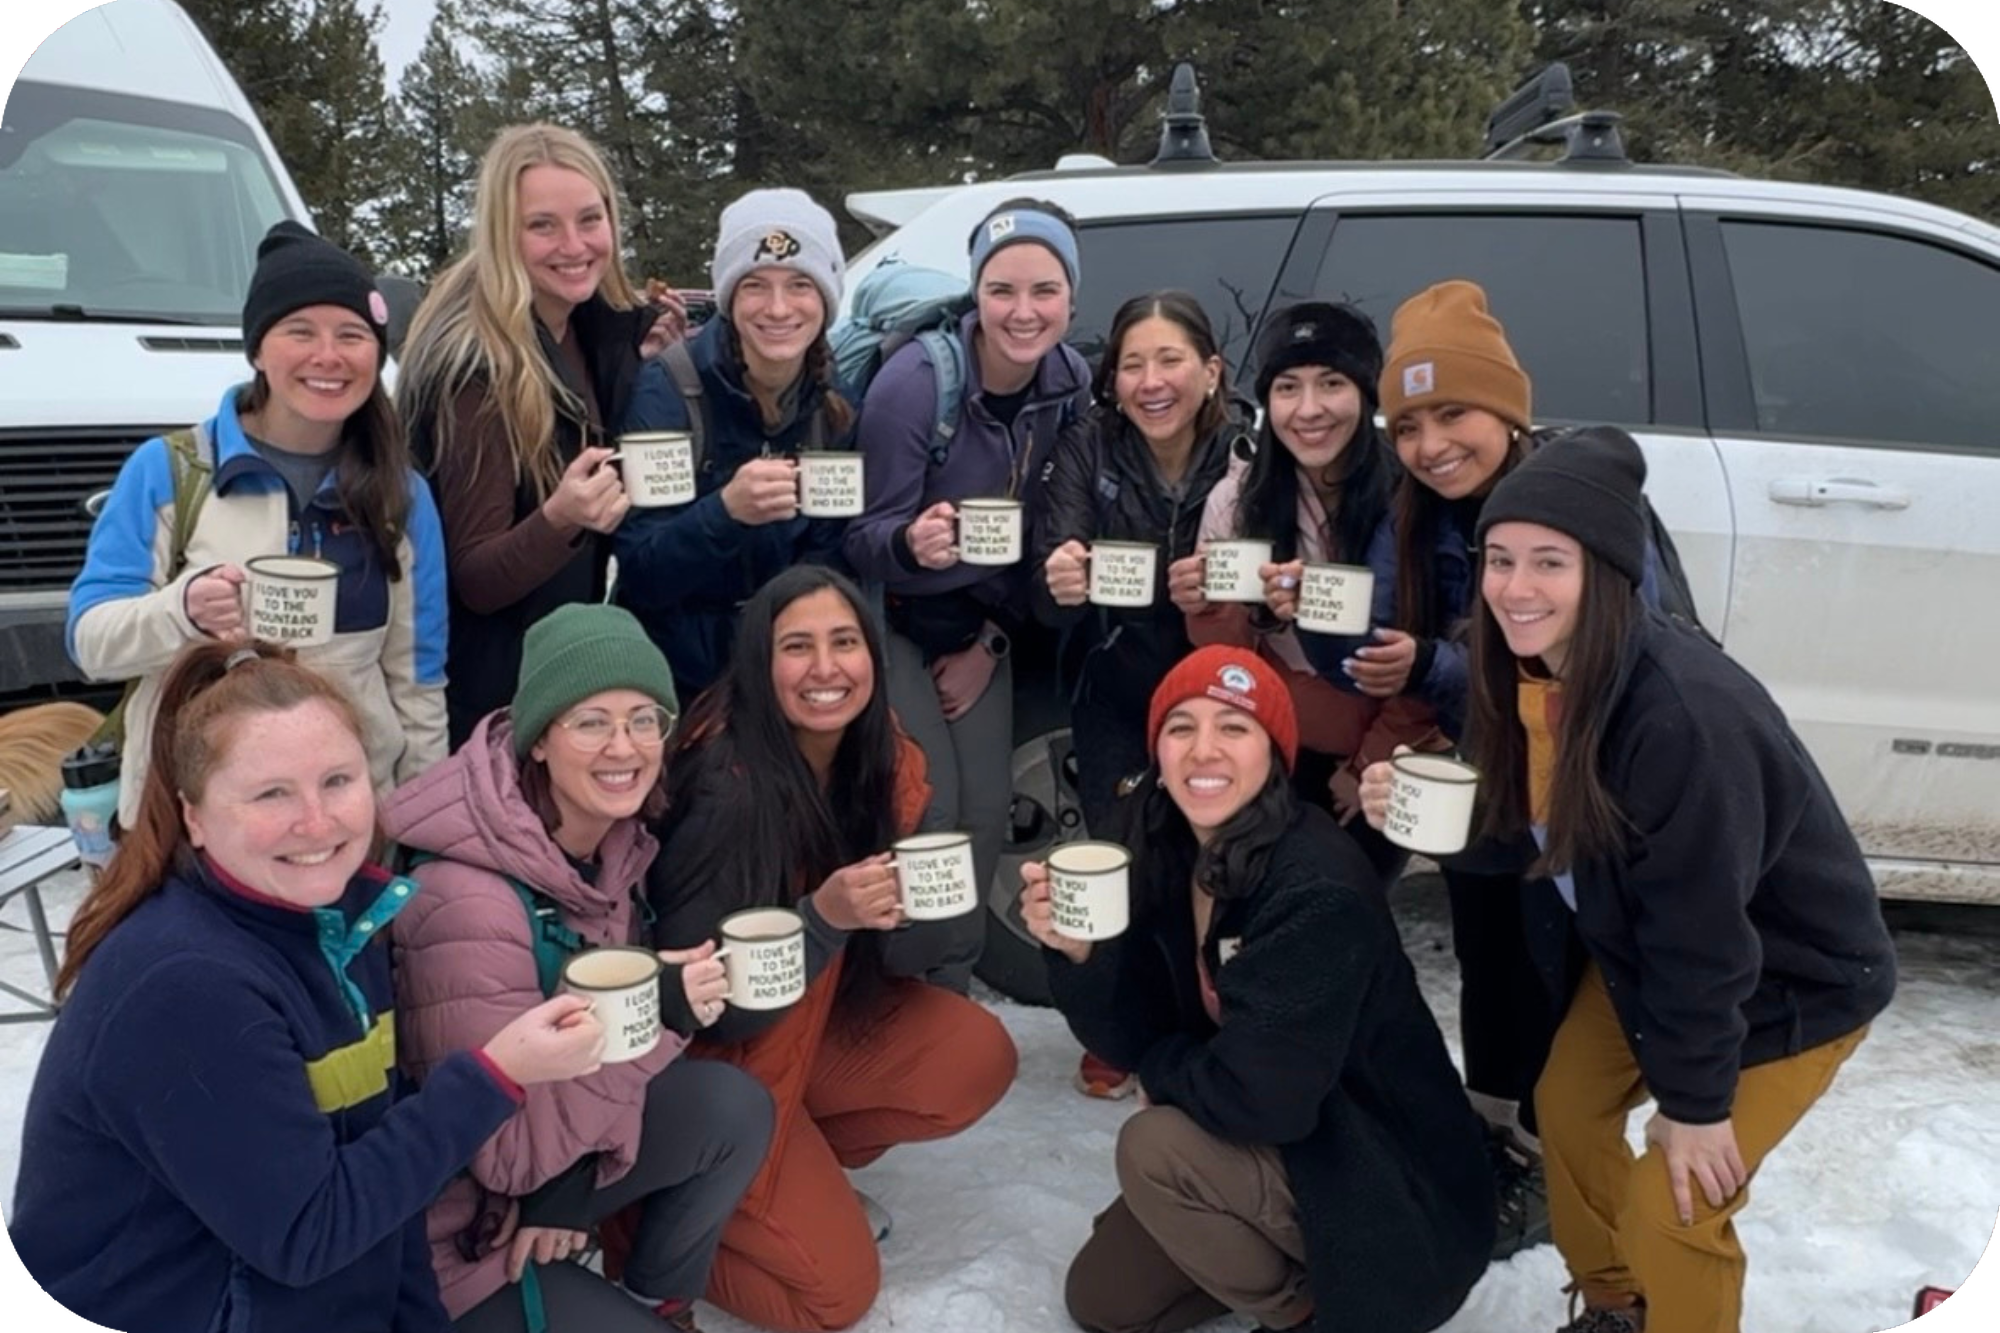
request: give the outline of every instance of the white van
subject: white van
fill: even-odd
[[[65,602],[90,530],[85,500],[106,488],[137,442],[211,416],[225,388],[249,375],[238,326],[258,242],[272,224],[286,218],[309,221],[305,206],[243,93],[191,20],[172,0],[113,0],[66,23],[32,54],[6,100],[0,139],[0,429],[0,703],[78,677],[62,646]]]

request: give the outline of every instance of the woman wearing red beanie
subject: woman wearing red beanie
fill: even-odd
[[[1131,927],[1121,937],[1086,944],[1054,931],[1045,866],[1023,866],[1022,917],[1045,949],[1054,999],[1080,1041],[1138,1075],[1147,1106],[1124,1122],[1115,1156],[1121,1191],[1071,1265],[1065,1295],[1072,1318],[1095,1333],[1174,1333],[1231,1310],[1254,1316],[1264,1330],[1354,1328],[1380,1333],[1423,1333],[1450,1318],[1487,1265],[1495,1218],[1491,1180],[1478,1126],[1365,858],[1325,812],[1298,803],[1288,777],[1298,749],[1298,722],[1284,681],[1252,649],[1212,644],[1182,659],[1155,690],[1149,712],[1150,768],[1117,836],[1138,853],[1131,868]]]

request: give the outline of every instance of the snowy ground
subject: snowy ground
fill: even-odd
[[[1901,1325],[1920,1284],[1959,1285],[1977,1264],[2000,1208],[2000,911],[1896,913],[1903,980],[1899,998],[1825,1099],[1765,1166],[1741,1226],[1751,1263],[1745,1327],[1753,1333],[1862,1333]],[[1110,1160],[1116,1129],[1129,1106],[1085,1100],[1069,1088],[1077,1049],[1053,1012],[999,1005],[1022,1053],[1019,1082],[993,1115],[958,1140],[897,1150],[856,1179],[891,1209],[898,1225],[884,1249],[884,1292],[860,1333],[916,1329],[946,1333],[1053,1333],[1071,1328],[1061,1305],[1062,1273],[1095,1214],[1115,1193]],[[1447,1333],[1542,1333],[1561,1322],[1563,1273],[1552,1249],[1544,1247],[1492,1268]],[[1397,911],[1428,996],[1448,1035],[1456,1029],[1455,979],[1438,883],[1423,877],[1398,889]],[[0,1203],[11,1203],[25,1100],[47,1025],[0,1026]],[[40,970],[25,934],[0,928],[0,977],[40,989]],[[73,875],[46,896],[59,929],[81,890]],[[0,925],[25,927],[25,907],[16,900],[0,916]],[[747,1327],[710,1311],[703,1326],[726,1333]],[[17,1260],[0,1254],[0,1273],[18,1274]],[[1980,1289],[2000,1284],[1983,1272]]]

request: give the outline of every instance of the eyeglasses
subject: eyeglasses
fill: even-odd
[[[578,749],[595,754],[607,747],[621,726],[620,719],[601,709],[586,709],[571,714],[557,721]],[[676,715],[662,705],[650,705],[636,709],[623,720],[622,725],[635,747],[650,749],[661,746],[672,731],[677,720]]]

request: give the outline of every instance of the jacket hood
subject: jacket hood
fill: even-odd
[[[513,757],[511,724],[505,709],[482,718],[461,748],[388,796],[378,812],[384,831],[404,847],[514,878],[535,887],[566,910],[580,916],[599,915],[626,898],[656,854],[657,842],[636,817],[615,822],[599,848],[600,871],[595,885],[585,880],[545,829],[521,791],[519,762]]]

